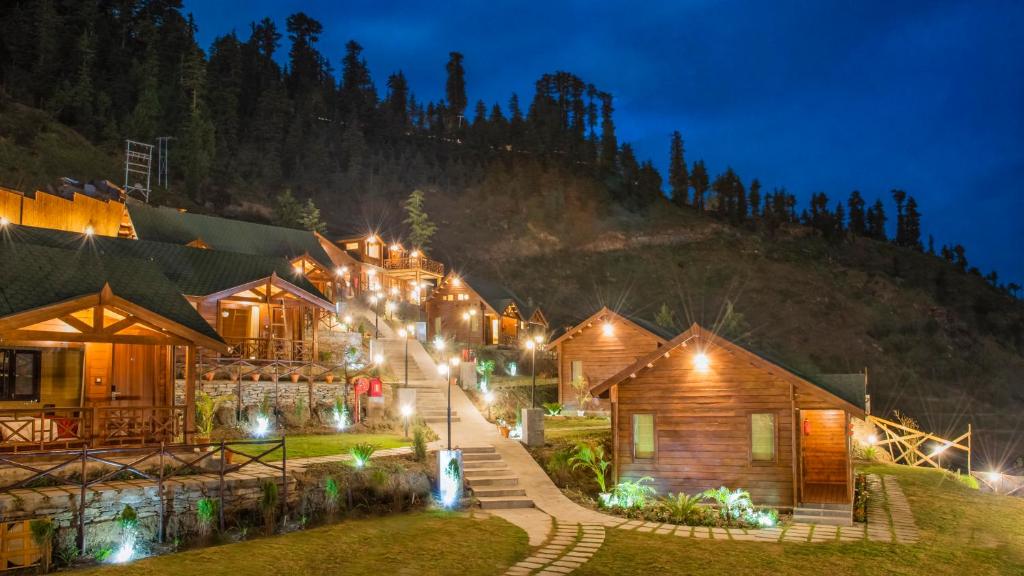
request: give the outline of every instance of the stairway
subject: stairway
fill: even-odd
[[[798,523],[819,524],[839,526],[853,526],[853,517],[852,504],[802,503],[793,510],[793,521]]]
[[[436,375],[425,375],[410,355],[408,366],[408,387],[416,390],[416,414],[428,424],[439,424],[447,422],[447,391],[443,384],[438,384]],[[400,339],[391,339],[381,338],[378,342],[390,370],[397,379],[396,386],[402,386],[405,378],[405,341]],[[459,422],[458,412],[452,411],[452,422]]]
[[[526,495],[525,490],[519,486],[519,478],[511,471],[492,445],[462,447],[464,472],[466,484],[483,509],[533,508],[535,503]]]

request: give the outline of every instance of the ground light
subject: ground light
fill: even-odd
[[[451,508],[457,505],[462,494],[462,467],[461,463],[462,457],[461,450],[441,450],[439,454],[439,493],[441,505],[445,508]]]
[[[869,445],[873,446],[878,443],[878,439],[876,435],[872,434],[873,435],[868,436],[867,441]]]
[[[990,483],[997,483],[1001,478],[1001,473],[997,471],[990,471],[985,474]]]
[[[260,414],[255,417],[255,421],[252,427],[252,433],[255,438],[262,438],[267,436],[270,430],[269,416],[262,414]]]
[[[407,438],[409,437],[409,430],[410,418],[413,413],[413,409],[411,405],[406,404],[401,406],[401,414],[403,418],[404,426],[404,437]]]

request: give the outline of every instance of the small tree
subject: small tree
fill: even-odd
[[[326,224],[321,219],[320,210],[311,199],[307,199],[305,205],[300,209],[299,222],[303,228],[311,232],[324,233],[326,230]]]
[[[655,317],[655,323],[662,328],[674,329],[676,325],[674,311],[669,308],[665,303],[662,303],[660,308]]]
[[[584,406],[591,400],[589,381],[584,375],[578,375],[571,383],[577,402],[577,410],[580,411],[584,410]]]
[[[274,224],[280,226],[293,228],[302,226],[303,222],[303,210],[297,199],[292,195],[291,189],[287,189],[276,197],[275,202]]]
[[[594,475],[601,493],[607,493],[607,470],[612,463],[605,457],[604,448],[601,444],[594,443],[580,442],[576,447],[573,454],[568,461],[574,470],[583,469],[591,471]]]
[[[404,222],[410,229],[410,241],[413,246],[422,250],[426,249],[437,230],[437,226],[431,221],[424,209],[424,193],[417,189],[412,192],[403,205],[407,216]]]

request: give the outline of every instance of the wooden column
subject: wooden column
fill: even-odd
[[[790,383],[791,410],[790,414],[791,424],[791,442],[793,479],[792,486],[793,507],[796,508],[799,503],[799,487],[802,480],[800,476],[801,472],[800,463],[800,450],[798,445],[800,438],[800,432],[801,428],[800,423],[799,413],[796,407],[796,394],[794,385]]]
[[[618,482],[619,476],[619,455],[620,451],[619,432],[619,414],[618,391],[618,384],[614,384],[610,390],[611,413],[612,445],[612,460],[613,470],[611,486],[615,486]]]
[[[194,344],[188,344],[185,348],[184,368],[185,390],[185,407],[184,428],[185,442],[188,443],[192,441],[195,427],[195,405],[196,383],[196,353]]]

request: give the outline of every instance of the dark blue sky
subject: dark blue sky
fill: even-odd
[[[825,191],[835,200],[858,188],[870,199],[883,195],[892,213],[889,191],[898,186],[917,198],[922,208],[924,234],[933,233],[938,244],[960,242],[966,245],[968,260],[986,273],[995,267],[1003,278],[1024,282],[1024,36],[1024,2],[865,2],[743,2],[712,0],[688,2],[516,2],[471,0],[463,2],[200,1],[186,0],[185,9],[195,14],[202,46],[233,29],[245,39],[249,22],[268,15],[283,28],[286,15],[301,10],[325,24],[319,47],[337,70],[346,40],[359,40],[382,94],[385,75],[403,69],[418,99],[441,99],[448,51],[464,52],[470,101],[506,102],[513,90],[528,104],[534,80],[544,72],[568,69],[616,96],[618,134],[664,170],[670,131],[678,129],[684,134],[689,162],[702,157],[713,174],[731,165],[745,181],[758,177],[767,189],[783,185],[804,201],[814,191]]]

